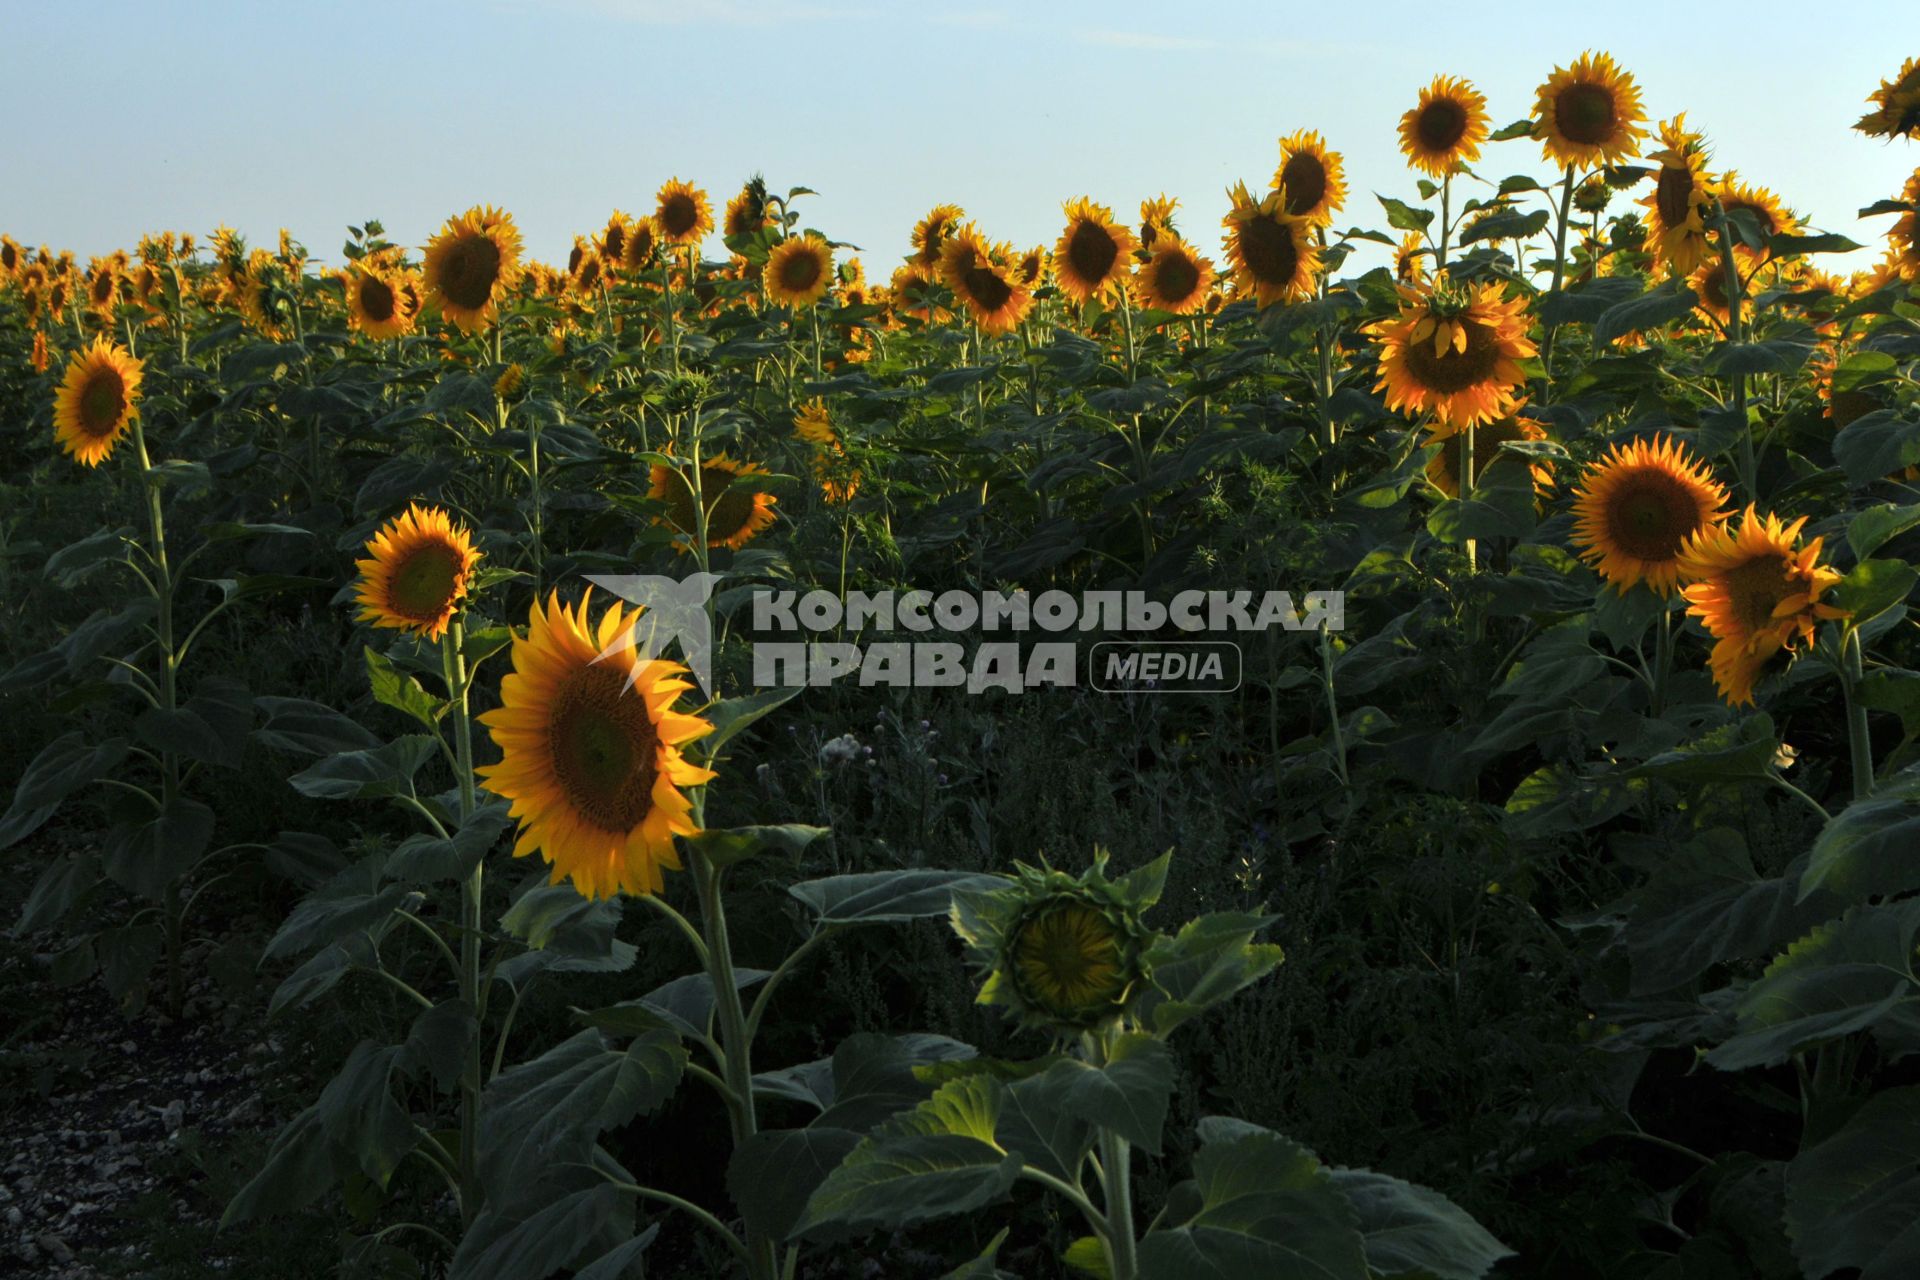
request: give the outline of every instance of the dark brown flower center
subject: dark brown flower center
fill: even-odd
[[[90,372],[79,399],[79,424],[82,431],[91,436],[100,437],[109,436],[119,424],[127,404],[125,385],[120,372],[110,367],[102,367]]]
[[[822,272],[822,265],[818,257],[810,248],[803,246],[783,258],[779,271],[779,280],[782,287],[791,292],[799,293],[812,289],[820,279]]]
[[[1421,145],[1430,152],[1444,153],[1452,149],[1466,134],[1468,126],[1468,113],[1460,104],[1448,99],[1439,99],[1430,103],[1417,114],[1415,132]]]
[[[1773,612],[1779,603],[1795,593],[1788,562],[1782,555],[1765,555],[1753,559],[1725,572],[1722,579],[1734,620],[1748,635],[1774,626]]]
[[[1299,267],[1298,249],[1290,229],[1271,217],[1257,214],[1239,223],[1238,244],[1242,260],[1249,273],[1258,283],[1279,286],[1291,285]]]
[[[1104,283],[1118,256],[1119,247],[1111,232],[1096,222],[1083,219],[1077,223],[1068,243],[1068,259],[1076,274],[1083,280],[1091,284]]]
[[[1280,183],[1287,212],[1296,216],[1304,215],[1318,207],[1326,194],[1328,186],[1328,176],[1323,163],[1318,157],[1306,152],[1296,152],[1288,158],[1282,169]]]
[[[489,236],[469,233],[456,241],[441,259],[439,286],[443,294],[460,308],[478,310],[488,305],[500,272],[501,256],[499,248]]]
[[[1665,469],[1638,468],[1616,479],[1605,508],[1607,538],[1628,555],[1645,562],[1666,563],[1676,558],[1687,540],[1701,525],[1700,505],[1692,489]]]
[[[993,313],[1006,306],[1013,296],[1013,289],[997,270],[987,264],[975,264],[965,269],[961,276],[963,286],[973,306],[982,313]]]
[[[1458,322],[1464,325],[1467,338],[1465,351],[1448,344],[1440,355],[1435,356],[1431,337],[1411,340],[1405,350],[1406,365],[1418,385],[1427,390],[1444,394],[1451,394],[1483,385],[1493,376],[1499,360],[1499,347],[1492,329],[1473,320],[1467,319]]]
[[[396,298],[393,290],[384,281],[372,276],[360,277],[358,296],[360,309],[369,320],[379,323],[391,320],[395,314]]]
[[[616,221],[608,225],[605,235],[604,252],[607,258],[617,261],[621,258],[626,240],[626,229]]]
[[[1693,209],[1694,176],[1691,168],[1667,166],[1661,169],[1656,185],[1656,207],[1663,226],[1669,230],[1685,224]]]
[[[548,742],[554,775],[570,806],[603,832],[632,831],[649,813],[657,771],[659,739],[642,694],[626,687],[626,673],[611,662],[584,666],[566,678],[552,698],[548,727]]]
[[[1199,286],[1200,274],[1197,264],[1183,253],[1169,253],[1161,256],[1154,266],[1153,279],[1154,293],[1159,301],[1168,305],[1179,305],[1190,299]]]
[[[412,619],[424,621],[439,618],[455,600],[461,565],[460,558],[452,547],[437,541],[419,545],[392,569],[388,584],[388,602],[394,611]]]
[[[674,192],[661,201],[658,216],[662,229],[667,235],[677,238],[689,235],[698,224],[698,213],[696,203],[688,193]]]
[[[1588,83],[1577,83],[1561,91],[1554,101],[1555,120],[1560,133],[1570,141],[1585,145],[1600,145],[1611,140],[1615,131],[1616,109],[1614,94],[1604,86]]]

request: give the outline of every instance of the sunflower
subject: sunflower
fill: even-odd
[[[1430,412],[1439,424],[1456,428],[1490,422],[1514,413],[1525,376],[1518,362],[1535,354],[1536,348],[1528,338],[1524,299],[1505,299],[1498,283],[1456,286],[1443,275],[1428,289],[1401,288],[1402,306],[1396,315],[1367,327],[1380,347],[1378,389],[1385,389],[1388,408],[1405,413]]]
[[[713,231],[714,225],[708,197],[704,191],[675,177],[661,187],[657,195],[657,208],[654,218],[656,235],[666,244],[680,246],[697,244]]]
[[[1394,275],[1397,283],[1404,286],[1419,286],[1426,280],[1426,268],[1422,259],[1427,252],[1424,237],[1420,232],[1409,232],[1402,239],[1395,252],[1394,265]]]
[[[644,269],[652,263],[658,243],[657,223],[653,217],[637,218],[629,225],[622,246],[620,266],[624,271],[634,272]]]
[[[939,266],[942,279],[984,335],[1006,334],[1018,326],[1032,305],[1031,291],[1017,277],[1008,246],[988,243],[971,223],[951,233],[942,249]]]
[[[498,317],[497,303],[516,285],[520,274],[521,237],[510,215],[492,206],[476,206],[461,216],[450,218],[426,248],[423,265],[424,282],[429,294],[438,301],[442,315],[466,333],[486,330]]]
[[[929,270],[937,268],[941,250],[946,240],[965,216],[964,209],[952,204],[939,204],[917,223],[911,235],[912,254],[910,260]]]
[[[617,209],[610,215],[609,220],[596,245],[605,265],[618,265],[623,259],[625,245],[633,219],[623,211]]]
[[[405,295],[392,277],[385,271],[362,261],[342,274],[349,326],[375,339],[397,338],[412,330],[414,317]]]
[[[794,436],[813,446],[813,470],[826,502],[837,505],[850,501],[858,491],[861,479],[859,471],[850,465],[839,437],[833,426],[825,400],[816,397],[804,403],[794,417]]]
[[[1221,223],[1227,231],[1223,241],[1238,294],[1255,297],[1262,309],[1276,302],[1290,302],[1306,296],[1313,288],[1313,279],[1319,265],[1319,250],[1311,235],[1311,224],[1286,212],[1281,191],[1273,191],[1256,204],[1242,182],[1228,192],[1231,208]]]
[[[938,285],[937,260],[932,269],[911,260],[895,270],[890,280],[890,294],[895,311],[900,315],[929,323],[938,323],[948,318],[949,312],[933,300],[933,293]]]
[[[1709,249],[1705,219],[1711,211],[1714,181],[1705,169],[1706,151],[1702,135],[1686,130],[1684,112],[1659,125],[1660,149],[1647,157],[1659,163],[1654,190],[1638,203],[1647,209],[1645,249],[1659,262],[1665,263],[1672,274],[1688,275],[1700,265]]]
[[[1142,201],[1139,212],[1141,221],[1138,242],[1141,251],[1150,251],[1159,238],[1176,234],[1172,219],[1179,203],[1177,199],[1162,194]]]
[[[520,822],[514,857],[540,852],[551,865],[551,883],[567,877],[587,899],[661,892],[664,870],[681,867],[673,838],[698,834],[689,802],[678,788],[703,784],[716,775],[684,759],[681,748],[713,731],[710,722],[672,708],[679,695],[691,688],[683,665],[641,657],[634,637],[639,610],[629,613],[615,601],[591,624],[587,597],[569,611],[553,592],[544,607],[534,602],[526,636],[514,638],[511,654],[513,669],[501,682],[501,706],[479,717],[502,752],[500,762],[476,770],[488,790],[511,802],[510,815]]]
[[[1892,80],[1882,81],[1880,88],[1866,98],[1876,109],[1862,117],[1853,128],[1871,136],[1891,138],[1901,136],[1920,139],[1920,58],[1909,58],[1903,64],[1898,74]]]
[[[1346,192],[1342,156],[1328,150],[1322,136],[1316,131],[1300,130],[1279,140],[1280,161],[1272,180],[1272,187],[1282,195],[1284,212],[1317,225],[1326,225],[1343,205]]]
[[[1055,278],[1062,292],[1076,301],[1085,302],[1124,288],[1134,241],[1132,232],[1114,222],[1111,210],[1084,197],[1067,202],[1063,207],[1068,222],[1054,248]]]
[[[1802,228],[1799,222],[1771,189],[1741,182],[1735,170],[1727,170],[1709,189],[1727,214],[1743,210],[1751,214],[1764,238],[1796,233]],[[1752,249],[1736,231],[1734,238],[1734,252],[1744,271],[1758,266],[1767,256],[1766,249]]]
[[[25,256],[21,246],[10,236],[0,235],[0,280],[11,279],[24,264]]]
[[[1776,515],[1759,516],[1749,505],[1736,532],[1721,523],[1697,532],[1679,556],[1680,573],[1695,583],[1681,592],[1689,604],[1689,615],[1699,620],[1716,642],[1708,661],[1718,690],[1731,705],[1753,704],[1753,688],[1768,660],[1782,650],[1812,640],[1817,620],[1847,616],[1843,610],[1819,602],[1822,594],[1842,580],[1840,574],[1818,563],[1822,538],[1796,548],[1806,516],[1785,525]]]
[[[103,320],[112,323],[114,309],[120,297],[120,268],[116,260],[110,259],[94,259],[90,264],[87,280],[87,309],[93,312]]]
[[[766,469],[749,462],[736,461],[722,453],[702,460],[698,481],[707,517],[708,546],[738,549],[773,522],[774,495],[755,489],[753,477],[767,475]],[[656,522],[687,536],[682,549],[689,550],[699,528],[687,471],[658,462],[651,467],[650,498],[665,503],[668,509]]]
[[[1203,306],[1216,272],[1210,259],[1199,255],[1179,237],[1169,232],[1156,237],[1155,247],[1148,261],[1138,269],[1131,282],[1134,298],[1140,307],[1181,315],[1190,314]]]
[[[766,193],[749,184],[727,202],[722,221],[722,238],[731,239],[752,235],[773,221],[768,215]]]
[[[767,258],[762,277],[766,296],[771,302],[796,307],[812,306],[825,296],[833,276],[833,258],[831,249],[826,241],[811,231],[799,236],[789,236],[773,248]]]
[[[1585,52],[1568,68],[1556,68],[1547,81],[1538,88],[1532,137],[1542,141],[1546,160],[1568,169],[1613,164],[1638,155],[1640,140],[1646,136],[1640,92],[1631,75],[1618,68],[1609,54]]]
[[[1467,80],[1442,75],[1420,92],[1418,105],[1403,114],[1399,127],[1402,151],[1412,168],[1439,179],[1480,158],[1480,146],[1489,137],[1489,119],[1486,98]]]
[[[93,468],[106,459],[137,418],[139,391],[143,375],[143,362],[104,338],[95,340],[89,348],[74,352],[56,395],[54,413],[56,439],[65,452],[81,464]]]
[[[362,607],[358,619],[378,627],[405,630],[429,640],[440,640],[470,586],[473,570],[481,554],[473,548],[470,531],[458,524],[443,509],[412,504],[407,511],[389,521],[364,545],[369,557],[355,562],[361,574],[356,602]]]
[[[50,365],[51,355],[45,333],[37,328],[33,330],[33,340],[29,363],[36,373],[44,373]]]
[[[577,260],[569,281],[570,287],[583,298],[591,301],[600,289],[605,279],[605,259],[599,251],[589,247]]]
[[[838,292],[843,305],[847,307],[867,306],[872,300],[872,291],[865,275],[864,266],[860,258],[856,256],[850,258],[839,267],[837,274]]]
[[[1554,477],[1550,462],[1530,460],[1502,450],[1501,445],[1511,442],[1540,441],[1547,439],[1545,430],[1536,422],[1515,414],[1473,428],[1473,488],[1479,490],[1489,468],[1524,463],[1528,466],[1535,492],[1542,497],[1551,492]],[[1442,446],[1425,468],[1426,479],[1449,498],[1458,499],[1461,493],[1460,477],[1463,467],[1466,439],[1466,429],[1431,428],[1424,444]]]
[[[1880,269],[1883,275],[1909,281],[1920,281],[1920,211],[1920,171],[1916,170],[1904,186],[1901,199],[1914,207],[1903,214],[1887,232],[1887,257]]]
[[[1018,277],[1023,285],[1030,289],[1038,289],[1047,283],[1052,274],[1052,259],[1050,251],[1044,246],[1036,245],[1022,254],[1015,266]]]
[[[1704,261],[1688,278],[1688,284],[1696,296],[1696,312],[1711,319],[1724,328],[1732,322],[1725,268],[1720,260],[1710,258]]]
[[[1680,558],[1690,539],[1725,520],[1726,489],[1714,481],[1708,468],[1673,440],[1656,438],[1615,446],[1586,470],[1573,496],[1574,541],[1580,552],[1620,594],[1641,582],[1658,595],[1669,596],[1681,583]]]

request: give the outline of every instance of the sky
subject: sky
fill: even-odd
[[[1618,0],[1602,5],[1350,3],[970,3],[935,5],[857,0],[396,0],[297,6],[277,0],[176,3],[12,2],[0,52],[0,229],[27,243],[98,255],[160,228],[205,232],[226,221],[265,245],[286,225],[320,263],[338,262],[346,226],[377,216],[395,241],[421,245],[446,217],[483,202],[510,210],[533,257],[562,262],[574,234],[602,227],[610,210],[651,211],[659,184],[678,175],[709,189],[717,211],[750,173],[820,193],[799,203],[805,224],[858,247],[871,275],[883,278],[905,252],[912,224],[937,202],[960,203],[990,236],[1022,247],[1058,238],[1063,200],[1087,194],[1133,222],[1140,199],[1163,192],[1180,198],[1179,229],[1215,257],[1230,183],[1264,187],[1277,163],[1277,138],[1298,128],[1318,129],[1345,159],[1351,192],[1336,227],[1387,225],[1373,193],[1418,199],[1397,145],[1396,122],[1435,73],[1465,76],[1488,96],[1495,127],[1529,114],[1536,85],[1588,48],[1609,50],[1636,78],[1655,121],[1682,110],[1714,146],[1713,164],[1775,189],[1811,223],[1874,246],[1833,265],[1868,266],[1888,219],[1857,221],[1856,210],[1895,193],[1920,164],[1920,142],[1879,142],[1850,131],[1868,93],[1920,49],[1920,5],[1910,0],[1850,0],[1832,7],[1753,0],[1732,23],[1720,7]],[[1551,176],[1536,142],[1493,144],[1478,171]]]

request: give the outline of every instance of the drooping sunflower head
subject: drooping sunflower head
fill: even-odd
[[[868,305],[872,299],[872,290],[865,274],[864,265],[859,257],[855,256],[840,265],[836,273],[837,291],[843,306],[856,307]]]
[[[696,245],[714,230],[714,224],[708,196],[703,190],[675,177],[662,186],[657,194],[657,204],[654,220],[656,234],[663,243],[675,246]]]
[[[12,279],[25,262],[25,255],[21,245],[10,236],[0,234],[0,280]]]
[[[1047,283],[1051,276],[1052,260],[1050,251],[1044,245],[1036,245],[1021,255],[1016,265],[1016,273],[1021,283],[1030,289],[1038,289]]]
[[[1170,312],[1176,315],[1188,315],[1202,308],[1216,275],[1212,261],[1198,254],[1178,236],[1168,233],[1157,238],[1148,261],[1137,270],[1132,280],[1133,296],[1141,308]]]
[[[936,268],[945,241],[959,225],[965,214],[963,209],[954,204],[938,204],[917,223],[911,235],[912,254],[910,260],[930,270]]]
[[[438,302],[442,315],[466,333],[482,332],[498,319],[498,305],[519,281],[522,237],[509,214],[492,206],[477,206],[449,220],[426,247],[423,264],[424,283],[430,295]]]
[[[394,277],[385,269],[363,262],[355,264],[343,274],[348,321],[350,327],[372,338],[389,339],[402,336],[413,329],[414,313],[410,301]]]
[[[653,217],[643,217],[630,222],[622,246],[621,269],[630,273],[642,270],[653,264],[658,244],[657,225]]]
[[[1277,190],[1255,202],[1242,182],[1229,191],[1230,208],[1221,225],[1227,230],[1223,240],[1238,295],[1255,297],[1262,309],[1277,302],[1291,302],[1310,294],[1321,257],[1309,221],[1286,212],[1283,193]]]
[[[1729,324],[1731,319],[1731,306],[1725,269],[1721,261],[1713,257],[1707,257],[1688,279],[1689,286],[1696,296],[1696,312],[1715,321],[1723,327]]]
[[[616,209],[612,213],[597,242],[597,247],[604,262],[610,266],[622,262],[626,242],[633,219],[623,211]]]
[[[1317,225],[1330,224],[1333,214],[1343,207],[1346,189],[1342,156],[1327,149],[1323,136],[1316,131],[1300,130],[1279,140],[1280,161],[1270,185],[1282,195],[1282,206],[1287,214]]]
[[[1134,999],[1145,993],[1150,977],[1145,955],[1157,936],[1140,918],[1158,894],[1158,882],[1165,874],[1165,858],[1117,882],[1106,878],[1104,850],[1096,850],[1094,864],[1080,876],[1017,862],[1005,889],[956,893],[950,919],[984,978],[977,1003],[1004,1006],[1021,1025],[1065,1037],[1100,1028],[1123,1016]]]
[[[1647,211],[1645,249],[1673,275],[1690,275],[1700,264],[1709,250],[1706,223],[1712,204],[1712,177],[1706,170],[1707,151],[1701,134],[1686,129],[1684,112],[1659,125],[1660,148],[1647,157],[1658,162],[1654,190],[1639,202]]]
[[[96,259],[90,263],[87,279],[87,309],[111,322],[114,308],[120,298],[121,267],[114,259]]]
[[[769,302],[796,307],[812,306],[825,296],[833,276],[833,258],[831,249],[825,240],[812,232],[796,236],[789,236],[773,248],[768,256],[763,273],[763,287]]]
[[[101,338],[71,356],[61,385],[56,394],[54,415],[56,439],[66,453],[84,466],[95,467],[105,460],[138,416],[139,389],[143,376],[143,362],[115,344]]]
[[[743,186],[742,190],[727,202],[722,222],[722,237],[729,240],[752,235],[772,222],[768,207],[767,192],[763,181],[755,179]]]
[[[948,318],[948,310],[936,301],[935,294],[939,286],[938,258],[930,268],[910,260],[895,270],[890,280],[889,293],[895,315],[930,323],[937,323]]]
[[[1495,479],[1505,470],[1526,466],[1536,495],[1543,497],[1551,492],[1555,473],[1549,461],[1529,459],[1501,448],[1508,443],[1544,441],[1548,436],[1540,423],[1516,413],[1472,428],[1472,480],[1476,491],[1489,482],[1489,471]],[[1450,499],[1461,497],[1461,475],[1465,469],[1467,429],[1431,428],[1425,444],[1441,446],[1424,470],[1427,480]]]
[[[1418,104],[1403,115],[1399,127],[1401,149],[1412,168],[1439,179],[1478,159],[1481,145],[1489,137],[1489,118],[1486,98],[1467,80],[1442,75],[1420,91]]]
[[[1066,224],[1054,249],[1055,279],[1062,293],[1082,303],[1125,287],[1125,279],[1132,265],[1130,255],[1135,242],[1131,232],[1114,221],[1110,208],[1083,197],[1065,203]]]
[[[1878,89],[1867,97],[1867,102],[1874,107],[1852,127],[1871,136],[1891,138],[1898,137],[1920,138],[1920,58],[1907,58],[1894,79],[1883,81]]]
[[[832,445],[838,443],[838,438],[833,428],[829,411],[825,399],[814,397],[802,403],[794,415],[794,434],[796,438],[817,445]]]
[[[1395,282],[1404,287],[1417,287],[1426,280],[1426,267],[1424,258],[1428,252],[1423,234],[1416,231],[1407,233],[1396,248],[1394,263]]]
[[[1570,67],[1557,68],[1537,92],[1533,136],[1542,142],[1545,159],[1561,167],[1579,169],[1614,163],[1636,156],[1646,132],[1641,126],[1645,121],[1640,92],[1632,76],[1617,66],[1609,54],[1584,52]]]
[[[1177,234],[1172,220],[1178,206],[1178,200],[1162,194],[1142,201],[1140,208],[1140,227],[1138,237],[1139,250],[1150,251],[1161,237]]]
[[[836,506],[850,501],[858,490],[861,477],[848,458],[844,447],[833,425],[826,402],[816,397],[802,404],[794,416],[794,437],[814,446],[812,464],[815,477],[827,502]]]
[[[1920,280],[1920,168],[1905,183],[1901,198],[1913,207],[1896,221],[1887,231],[1887,255],[1881,269],[1884,275],[1911,282]]]
[[[649,497],[665,504],[667,509],[656,521],[680,536],[675,539],[681,550],[690,552],[698,536],[700,507],[705,508],[708,547],[740,548],[773,522],[776,497],[758,488],[756,478],[768,474],[764,467],[718,454],[703,459],[696,478],[694,469],[652,464]],[[700,506],[695,505],[692,488],[697,482],[701,496]]]
[[[479,717],[501,752],[500,762],[477,770],[487,790],[507,800],[519,827],[514,857],[540,852],[551,866],[551,882],[569,877],[580,894],[591,899],[661,892],[664,870],[681,867],[673,837],[699,834],[682,787],[702,785],[716,775],[686,760],[681,749],[712,731],[710,722],[673,708],[680,695],[691,688],[683,665],[642,655],[636,637],[644,615],[614,602],[592,623],[587,597],[571,610],[560,603],[557,591],[531,609],[527,634],[512,643],[512,672],[501,681],[501,706]]]
[[[1010,246],[988,242],[971,222],[951,233],[941,251],[939,266],[941,278],[983,334],[1003,335],[1018,327],[1032,305],[1031,291],[1017,276]]]
[[[1725,520],[1726,489],[1714,480],[1708,468],[1673,440],[1657,438],[1617,445],[1585,471],[1575,492],[1573,540],[1580,553],[1622,595],[1639,582],[1660,596],[1668,596],[1682,583],[1681,556],[1693,538]]]
[[[1443,427],[1474,426],[1513,414],[1526,376],[1519,363],[1537,352],[1528,335],[1524,300],[1505,298],[1496,282],[1459,286],[1442,274],[1428,289],[1402,288],[1399,313],[1367,327],[1379,347],[1378,389],[1385,390],[1388,408],[1411,415],[1428,413]]]
[[[1772,190],[1741,181],[1736,171],[1728,169],[1709,189],[1727,215],[1742,213],[1750,215],[1763,238],[1800,232],[1801,223]],[[1764,248],[1756,249],[1748,244],[1737,230],[1734,234],[1734,251],[1744,270],[1750,270],[1769,256]]]
[[[482,555],[473,546],[470,531],[441,508],[412,504],[407,511],[388,521],[364,546],[368,557],[355,562],[360,574],[356,601],[361,607],[359,620],[380,627],[407,631],[432,641],[441,638],[470,589],[474,567]]]
[[[1699,531],[1680,556],[1680,572],[1694,584],[1683,589],[1689,612],[1716,640],[1708,663],[1721,696],[1732,705],[1752,705],[1757,681],[1773,656],[1812,641],[1818,620],[1847,616],[1843,610],[1821,602],[1823,594],[1842,580],[1840,574],[1818,562],[1823,539],[1816,538],[1804,547],[1797,545],[1806,517],[1787,523],[1771,513],[1763,517],[1750,505],[1735,528],[1731,520]]]

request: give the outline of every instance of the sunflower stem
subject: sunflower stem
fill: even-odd
[[[1450,201],[1452,171],[1443,176],[1441,187],[1441,229],[1436,258],[1436,274],[1446,269],[1451,229]]]
[[[462,649],[463,621],[457,614],[442,636],[443,673],[449,696],[449,716],[453,721],[460,824],[464,828],[476,804],[471,724],[468,712],[469,679]],[[477,1172],[478,1119],[483,1066],[480,1037],[473,1038],[461,1084],[459,1174],[462,1221],[470,1225],[478,1211],[480,1197]],[[461,909],[460,996],[477,1020],[483,1016],[480,971],[484,859],[477,862],[463,884]]]
[[[1132,1198],[1129,1142],[1111,1127],[1102,1125],[1099,1131],[1099,1174],[1102,1184],[1107,1231],[1105,1242],[1112,1280],[1136,1280],[1138,1271]],[[1117,1027],[1108,1031],[1099,1048],[1102,1061],[1110,1058],[1114,1039],[1119,1033]]]
[[[1575,175],[1575,168],[1569,165],[1565,173],[1555,233],[1555,250],[1549,296],[1557,296],[1562,288],[1566,258],[1566,244],[1570,218]],[[1552,386],[1553,356],[1558,326],[1550,321],[1546,326],[1543,353],[1543,367],[1545,375],[1543,403],[1550,399]]]
[[[1843,644],[1842,657],[1842,680],[1847,718],[1852,769],[1852,787],[1855,801],[1864,799],[1872,793],[1876,781],[1865,706],[1859,699],[1859,688],[1863,675],[1863,654],[1858,627],[1848,624]]]
[[[1727,341],[1731,344],[1739,344],[1745,339],[1742,306],[1744,289],[1734,248],[1734,231],[1722,208],[1718,208],[1724,288],[1728,307]],[[1745,373],[1736,372],[1733,376],[1732,410],[1738,426],[1739,464],[1742,485],[1750,502],[1757,502],[1757,468],[1752,431],[1747,412],[1747,381]]]
[[[140,468],[140,481],[145,490],[152,548],[149,556],[155,572],[151,584],[157,605],[156,634],[160,664],[159,707],[170,720],[178,705],[177,674],[179,656],[174,643],[173,608],[174,582],[168,562],[161,487],[152,474],[152,466],[139,416],[131,416],[131,430]],[[175,875],[165,886],[163,897],[168,1009],[170,1016],[181,1017],[184,993],[182,877]],[[162,791],[158,823],[174,811],[181,783],[178,757],[170,749],[160,752]]]
[[[1657,718],[1664,713],[1673,658],[1672,614],[1671,609],[1663,603],[1658,630],[1656,634],[1656,648],[1651,696],[1650,714]]]
[[[1475,427],[1470,423],[1462,430],[1461,463],[1461,472],[1459,480],[1461,502],[1471,502],[1474,490],[1475,464]],[[1466,539],[1465,549],[1470,574],[1477,571],[1477,538]]]
[[[1330,729],[1333,740],[1336,765],[1343,788],[1349,784],[1343,733],[1340,723],[1334,677],[1333,658],[1329,628],[1324,624],[1319,628],[1319,645],[1322,662],[1323,688],[1329,715]]]

